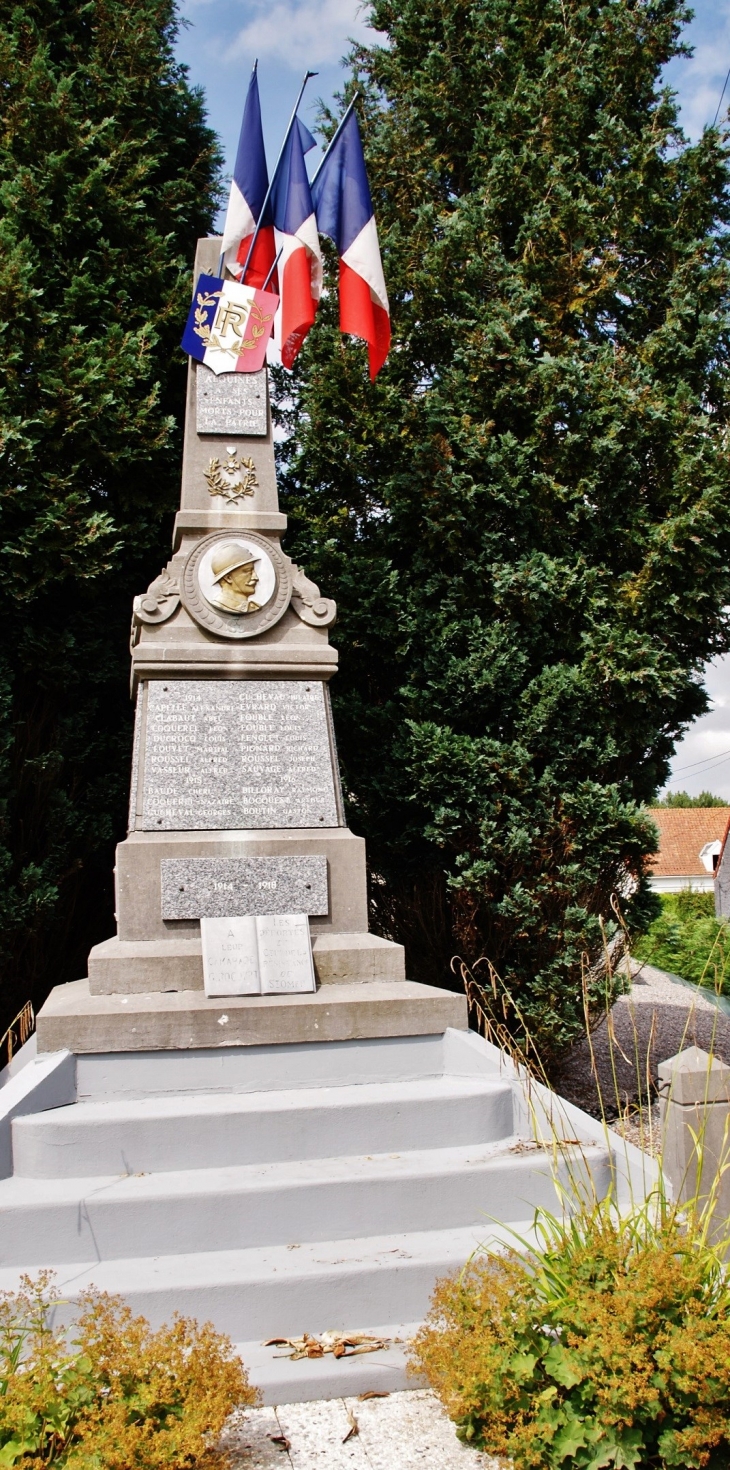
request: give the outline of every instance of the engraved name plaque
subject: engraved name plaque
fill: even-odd
[[[322,681],[278,680],[154,680],[141,684],[136,717],[141,724],[134,809],[134,829],[151,831],[337,827],[341,820],[338,807],[339,781],[335,771],[326,692]]]
[[[255,373],[234,372],[217,375],[203,365],[199,365],[196,374],[196,428],[198,434],[262,436],[267,435],[267,384],[265,367]]]
[[[162,859],[161,864],[161,904],[163,920],[199,919],[204,916],[215,917],[292,913],[323,916],[328,910],[327,859],[322,855],[279,857]]]

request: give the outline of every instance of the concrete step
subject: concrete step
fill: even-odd
[[[251,1382],[260,1390],[263,1405],[277,1405],[356,1396],[369,1393],[389,1394],[425,1386],[421,1379],[407,1372],[409,1343],[419,1328],[420,1322],[369,1325],[368,1333],[386,1340],[389,1345],[375,1352],[336,1359],[330,1353],[321,1358],[292,1360],[285,1355],[285,1348],[266,1345],[259,1340],[236,1343],[235,1347],[247,1369]]]
[[[512,1133],[512,1096],[510,1082],[485,1078],[441,1076],[407,1081],[250,1093],[151,1097],[134,1100],[79,1103],[13,1120],[13,1165],[16,1176],[53,1179],[195,1169],[366,1153],[377,1153],[490,1142]]]
[[[41,1265],[60,1256],[64,1261],[111,1260],[131,1255],[156,1256],[236,1250],[268,1245],[293,1248],[320,1240],[346,1240],[378,1233],[385,1224],[391,1233],[455,1228],[523,1217],[539,1206],[558,1209],[551,1154],[513,1139],[490,1144],[366,1156],[341,1157],[97,1179],[37,1180],[17,1176],[0,1183],[0,1264],[5,1265]],[[601,1194],[609,1183],[606,1151],[596,1146],[564,1151],[558,1170],[565,1188],[589,1169]]]
[[[74,1298],[90,1287],[122,1296],[135,1313],[143,1313],[155,1327],[170,1319],[175,1311],[212,1323],[238,1343],[333,1330],[368,1330],[385,1321],[417,1322],[424,1318],[436,1279],[461,1269],[468,1257],[486,1240],[514,1245],[514,1237],[506,1227],[483,1221],[460,1229],[393,1234],[288,1246],[267,1246],[252,1249],[50,1265],[63,1300],[58,1317],[72,1319]],[[18,1290],[21,1268],[0,1268],[0,1292]],[[513,1226],[520,1235],[529,1236],[532,1221],[524,1217]]]

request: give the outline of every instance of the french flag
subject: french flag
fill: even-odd
[[[318,231],[304,156],[305,147],[314,146],[314,139],[296,118],[289,131],[275,175],[270,198],[275,230],[276,253],[280,255],[278,270],[279,294],[282,301],[274,323],[274,341],[280,352],[283,366],[291,367],[314,321],[321,293],[322,267]]]
[[[352,109],[342,123],[325,156],[312,184],[312,194],[319,231],[335,243],[340,259],[340,330],[365,340],[368,345],[370,376],[373,381],[387,358],[391,337],[389,305],[382,266],[377,231],[356,114]]]
[[[264,145],[257,75],[257,70],[254,65],[246,100],[222,240],[222,251],[226,268],[238,279],[242,279],[243,269],[268,191],[268,175]],[[268,205],[258,232],[246,274],[246,284],[259,288],[264,287],[275,259],[273,218]]]

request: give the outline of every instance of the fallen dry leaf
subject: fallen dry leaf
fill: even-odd
[[[320,1358],[331,1353],[336,1359],[379,1351],[388,1347],[399,1339],[380,1338],[364,1333],[347,1333],[328,1331],[317,1336],[306,1333],[297,1338],[273,1338],[266,1341],[265,1346],[285,1347],[291,1350],[275,1356],[288,1358],[294,1361]]]
[[[358,1435],[359,1433],[359,1426],[355,1417],[349,1408],[346,1411],[350,1427],[343,1439],[342,1444],[347,1443],[349,1439]]]

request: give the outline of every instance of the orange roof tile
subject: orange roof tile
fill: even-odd
[[[730,809],[720,807],[686,808],[661,808],[649,808],[649,813],[659,830],[660,838],[660,850],[651,865],[651,872],[658,877],[707,875],[707,871],[700,862],[699,852],[706,843],[716,840],[724,841],[730,815]]]

